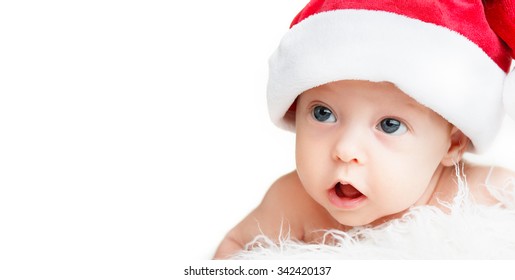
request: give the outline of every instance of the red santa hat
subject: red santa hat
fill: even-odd
[[[268,106],[272,121],[280,127],[293,131],[295,124],[294,112],[289,110],[299,94],[311,88],[337,80],[389,81],[419,102],[438,113],[460,129],[471,139],[474,152],[484,151],[493,141],[506,112],[515,118],[515,73],[509,69],[515,53],[515,0],[441,0],[437,1],[417,0],[404,1],[386,0],[312,0],[294,19],[288,31],[269,60]]]

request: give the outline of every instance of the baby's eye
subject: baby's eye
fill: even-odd
[[[330,109],[324,106],[322,106],[318,105],[320,106],[315,106],[312,111],[312,114],[315,119],[320,122],[336,122],[336,119],[334,115]]]
[[[395,135],[399,135],[404,134],[407,130],[407,126],[400,121],[392,118],[386,118],[382,120],[379,123],[376,128],[388,134]]]

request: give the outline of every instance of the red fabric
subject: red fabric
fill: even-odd
[[[514,0],[493,0],[485,2],[504,2],[491,5],[491,17],[496,18],[497,9],[505,13],[506,17],[494,20],[493,27],[491,28],[486,18],[484,8],[481,0],[443,0],[439,1],[417,0],[379,0],[375,1],[365,0],[312,0],[307,5],[294,19],[290,27],[294,26],[309,16],[323,12],[344,9],[358,9],[390,12],[448,28],[449,29],[461,34],[476,44],[503,70],[507,73],[510,67],[511,61],[510,49],[497,35],[492,28],[496,28],[505,34],[498,35],[513,47],[514,25]],[[503,28],[504,24],[511,28]],[[505,7],[502,5],[510,5]]]
[[[484,1],[486,17],[491,27],[497,34],[500,37],[506,42],[511,49],[511,54],[515,59],[515,0],[488,0]]]

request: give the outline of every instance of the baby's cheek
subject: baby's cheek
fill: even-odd
[[[396,172],[393,170],[389,169],[381,171],[384,175],[380,181],[376,181],[376,183],[379,188],[380,195],[383,202],[388,205],[401,205],[405,208],[405,204],[409,204],[413,201],[418,199],[418,198],[424,191],[427,184],[424,179],[423,179],[409,170],[401,169],[401,172]]]

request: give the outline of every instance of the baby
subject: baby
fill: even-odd
[[[498,202],[485,188],[485,184],[501,185],[515,174],[510,170],[468,164],[462,161],[463,152],[482,152],[491,143],[504,115],[502,95],[513,94],[514,72],[508,74],[512,58],[509,46],[515,47],[514,11],[500,1],[485,8],[480,0],[461,5],[452,1],[327,1],[313,0],[298,14],[277,50],[271,57],[268,96],[270,115],[277,126],[296,131],[296,170],[280,178],[271,186],[260,205],[228,233],[215,254],[215,258],[226,258],[239,251],[257,235],[263,234],[277,241],[285,231],[291,239],[309,243],[322,241],[324,230],[338,229],[344,231],[356,226],[375,226],[400,217],[415,205],[431,205],[442,207],[440,202],[451,202],[457,191],[455,165],[463,165],[470,193],[476,203],[490,205]],[[505,24],[488,23],[487,18],[506,19]]]

